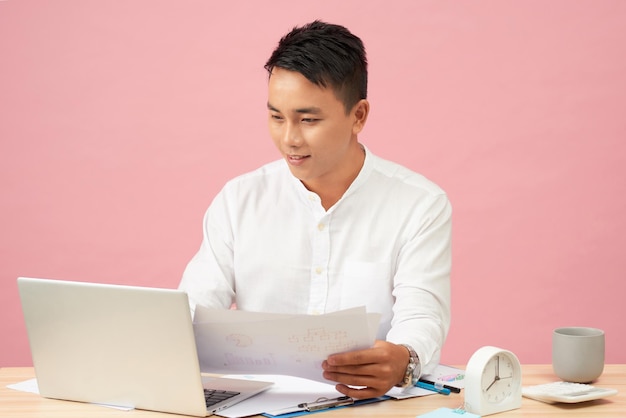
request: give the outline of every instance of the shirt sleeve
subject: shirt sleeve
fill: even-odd
[[[395,299],[391,328],[387,335],[387,341],[407,344],[415,349],[423,366],[422,371],[427,374],[438,364],[441,350],[450,326],[450,288],[452,212],[450,202],[445,194],[438,194],[429,199],[426,207],[416,212],[415,220],[398,258],[393,293]]]
[[[229,220],[229,212],[224,190],[217,195],[205,214],[203,221],[203,239],[199,250],[187,265],[178,288],[188,294],[190,306],[193,315],[196,305],[201,305],[213,308],[230,308],[235,299],[235,287],[233,261],[233,235]]]

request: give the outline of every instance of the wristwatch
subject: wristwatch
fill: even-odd
[[[410,346],[405,344],[399,344],[408,350],[409,354],[409,361],[405,373],[403,380],[395,386],[403,388],[415,385],[419,379],[421,372],[421,364],[418,356],[414,349]]]

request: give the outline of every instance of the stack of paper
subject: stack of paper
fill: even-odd
[[[331,354],[367,348],[373,345],[380,318],[379,314],[367,314],[364,307],[357,308],[321,315],[295,315],[273,314],[228,310],[209,309],[197,306],[194,319],[194,328],[201,370],[208,373],[235,373],[285,375],[301,377],[326,382],[322,376],[321,364]]]
[[[343,395],[335,390],[335,383],[323,379],[321,364],[331,354],[367,348],[374,344],[380,318],[379,314],[367,313],[364,307],[357,308],[321,315],[293,315],[260,313],[232,310],[209,309],[198,305],[194,318],[194,329],[202,373],[222,373],[232,378],[271,381],[275,384],[267,391],[217,413],[223,417],[238,418],[262,413],[269,416],[292,416],[307,412],[300,404],[314,402],[320,399],[333,399]],[[363,403],[380,401],[392,397],[398,399],[436,394],[421,388],[412,387],[407,389],[393,388],[384,397],[356,402]]]

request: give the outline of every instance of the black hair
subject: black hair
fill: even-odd
[[[342,26],[316,20],[301,27],[295,27],[279,41],[278,45],[264,66],[271,78],[272,70],[276,67],[300,73],[311,82],[319,86],[332,88],[338,99],[342,101],[347,114],[358,101],[367,97],[367,60],[364,46],[361,39]]]

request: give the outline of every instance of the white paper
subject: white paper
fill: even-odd
[[[35,394],[39,394],[37,378],[31,379],[13,384],[7,385],[7,388],[11,389]],[[110,408],[115,409],[127,411],[135,409],[131,407],[125,407],[103,404],[94,403],[96,405]]]
[[[7,385],[7,388],[24,392],[39,394],[38,383],[37,385],[37,380],[38,379],[35,378],[24,381],[13,384]]]
[[[447,386],[455,387],[460,389],[464,389],[464,370],[445,365],[438,364],[432,372],[421,376],[421,378],[426,380],[444,384]],[[396,399],[404,399],[412,397],[422,396],[436,394],[436,392],[416,387],[400,388],[396,388],[394,387],[386,394]]]
[[[438,382],[443,384],[447,386],[454,387],[460,389],[464,389],[464,377],[465,371],[461,369],[441,364],[439,364],[433,371],[433,372],[422,376],[422,380],[423,379],[434,382]]]
[[[321,364],[331,354],[367,348],[373,345],[380,315],[366,313],[364,308],[358,308],[321,315],[294,315],[272,314],[210,309],[198,305],[194,319],[194,328],[201,371],[207,373],[240,373],[283,375],[295,376],[328,383],[322,376]]]
[[[328,384],[292,376],[276,375],[225,375],[231,378],[270,381],[275,382],[271,388],[263,392],[226,409],[217,412],[218,415],[228,418],[237,418],[266,413],[273,415],[277,415],[304,410],[298,404],[315,401],[321,398],[332,399],[343,395],[334,388],[334,384]],[[404,389],[393,387],[386,395],[396,399],[402,399],[421,396],[435,395],[435,392],[415,387]]]
[[[385,394],[396,399],[403,399],[422,396],[433,395],[438,393],[436,392],[425,389],[409,386],[411,387],[403,388],[394,387]],[[444,396],[443,394],[439,396]]]
[[[291,376],[277,375],[228,375],[224,377],[255,380],[271,381],[275,384],[267,390],[261,393],[228,408],[217,412],[217,414],[228,418],[236,418],[265,413],[277,414],[280,409],[284,413],[303,410],[296,405],[305,402],[312,402],[322,397],[331,398],[342,396],[342,394],[335,390],[334,385]]]

